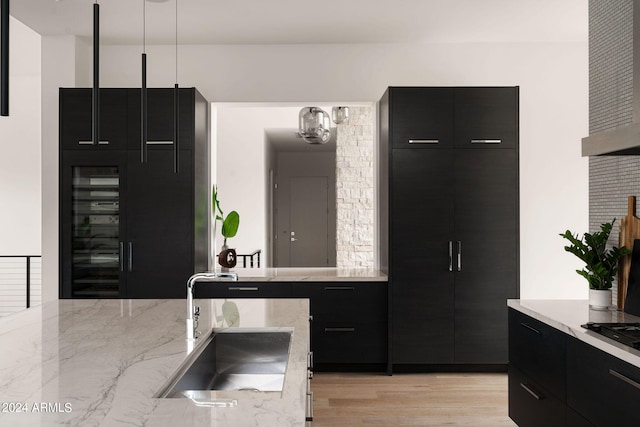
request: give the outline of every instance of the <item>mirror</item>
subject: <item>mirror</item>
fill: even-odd
[[[260,267],[373,267],[374,260],[375,152],[374,145],[375,103],[212,103],[211,129],[212,181],[217,186],[220,205],[225,213],[235,209],[240,215],[239,233],[226,243],[240,255],[260,250]],[[299,111],[305,107],[314,106],[330,112],[335,105],[349,105],[350,121],[332,127],[330,141],[325,144],[307,144],[297,135]],[[219,220],[215,232],[215,253],[219,252],[222,242]],[[243,268],[243,258],[239,257],[236,269]]]

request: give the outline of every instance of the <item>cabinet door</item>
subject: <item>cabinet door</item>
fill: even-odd
[[[128,174],[129,180],[127,188],[129,204],[127,214],[128,238],[126,244],[127,258],[126,269],[128,277],[128,297],[133,298],[184,298],[186,294],[186,280],[194,273],[193,268],[194,247],[193,234],[194,225],[193,186],[193,173],[191,153],[185,150],[180,157],[180,170],[177,174],[173,172],[173,151],[157,149],[149,149],[147,163],[141,165],[138,151],[128,151]]]
[[[484,87],[480,88],[455,88],[455,146],[461,148],[516,148],[518,140],[518,89],[514,87]]]
[[[92,90],[88,88],[65,88],[60,90],[59,96],[60,110],[60,141],[62,149],[79,150],[125,150],[127,141],[127,89],[100,89],[100,145],[96,147],[92,143]]]
[[[640,369],[580,341],[574,338],[569,338],[567,349],[567,404],[588,421],[598,426],[632,427],[640,425],[640,413],[637,406],[640,401]]]
[[[172,150],[174,137],[174,100],[175,92],[173,88],[153,88],[147,90],[147,146],[161,149]],[[194,88],[181,88],[178,95],[179,103],[179,149],[194,149]],[[130,121],[128,148],[138,150],[141,146],[141,89],[129,89],[129,123]]]
[[[126,298],[126,277],[123,266],[125,261],[123,247],[126,237],[126,166],[125,153],[120,151],[99,152],[91,151],[62,151],[60,180],[60,297],[65,298]]]
[[[517,158],[515,150],[456,150],[455,197],[455,228],[457,261],[455,271],[455,351],[457,363],[507,363],[507,299],[517,297],[518,211],[518,196]]]
[[[391,148],[451,148],[453,144],[453,126],[454,90],[449,88],[403,87],[401,88],[390,88],[391,140]]]
[[[419,363],[428,364],[451,363],[453,359],[453,309],[454,305],[453,268],[449,250],[453,234],[453,162],[454,150],[435,150],[403,149],[392,151],[391,207],[390,212],[391,246],[390,250],[393,322],[393,363]]]

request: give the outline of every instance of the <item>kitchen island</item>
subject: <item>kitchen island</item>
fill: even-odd
[[[602,310],[590,309],[587,300],[508,300],[509,310],[509,416],[521,427],[583,427],[598,426],[637,427],[640,423],[640,412],[636,409],[640,399],[640,349],[635,348],[640,342],[628,341],[629,346],[617,341],[636,334],[640,318],[614,309]],[[581,326],[586,325],[604,331],[606,324],[615,324],[615,333],[609,338]]]
[[[267,268],[237,268],[233,270],[238,274],[238,281],[243,282],[384,282],[388,281],[388,277],[379,270],[368,268],[347,268],[325,267],[269,267]]]
[[[186,300],[61,300],[48,303],[0,319],[0,426],[50,426],[54,425],[109,426],[139,425],[152,426],[303,426],[305,422],[309,336],[309,305],[306,299],[253,299],[229,300],[237,309],[237,316],[223,316],[221,299],[197,299],[196,304],[201,308],[199,327],[203,337],[210,328],[226,328],[231,320],[235,328],[283,328],[293,332],[283,392],[235,391],[215,391],[216,400],[237,402],[236,407],[202,407],[185,398],[152,398],[193,349],[194,345],[185,339]]]

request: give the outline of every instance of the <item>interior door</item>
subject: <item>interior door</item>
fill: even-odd
[[[290,228],[289,243],[290,267],[329,267],[329,256],[328,252],[329,236],[328,205],[328,178],[324,176],[311,177],[307,176],[297,176],[289,178],[289,210]]]

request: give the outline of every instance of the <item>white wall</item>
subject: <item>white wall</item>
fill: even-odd
[[[345,100],[376,101],[389,85],[520,85],[521,201],[521,297],[526,298],[586,298],[586,288],[574,271],[577,265],[562,249],[563,245],[558,233],[566,229],[588,230],[588,160],[580,158],[580,138],[588,134],[588,46],[586,41],[578,43],[476,44],[277,45],[246,45],[234,46],[204,45],[179,47],[179,80],[180,86],[196,86],[209,101],[248,102],[320,101]],[[103,86],[140,86],[139,58],[140,46],[102,46],[101,51],[101,81]],[[149,86],[169,86],[175,81],[174,46],[147,46]],[[50,201],[42,208],[57,211],[57,204]],[[57,183],[57,176],[51,174],[43,178]],[[87,81],[86,77],[78,77],[79,81]]]
[[[41,47],[39,35],[10,16],[10,24],[9,117],[0,117],[0,230],[0,255],[41,255],[41,212],[40,163],[41,156],[40,137],[40,53]]]

